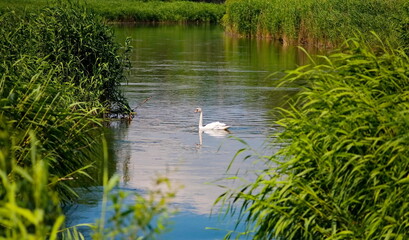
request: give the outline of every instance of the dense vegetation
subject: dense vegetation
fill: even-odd
[[[225,12],[224,5],[209,3],[201,3],[186,1],[172,1],[168,2],[158,1],[136,1],[138,2],[125,0],[117,1],[96,1],[94,0],[87,3],[96,13],[102,16],[109,21],[132,22],[211,22],[215,23],[219,22]]]
[[[108,158],[107,147],[102,128],[104,113],[113,112],[127,116],[131,110],[119,87],[121,82],[125,80],[124,69],[127,64],[125,53],[114,41],[112,31],[102,23],[101,19],[76,5],[60,2],[57,7],[48,7],[37,10],[18,12],[3,12],[0,18],[0,131],[0,239],[54,239],[58,238],[75,239],[81,237],[75,229],[63,231],[65,218],[61,210],[61,203],[75,200],[77,196],[74,186],[83,186],[92,181],[90,174],[90,167],[98,165],[104,170],[102,182],[105,187],[102,214],[107,211],[109,193],[117,183],[117,179],[108,180],[107,165]],[[134,204],[123,204],[128,194],[121,193],[112,196],[114,214],[109,221],[115,225],[107,225],[103,214],[97,225],[90,225],[94,231],[94,239],[114,239],[117,235],[133,238],[154,235],[164,229],[160,221],[152,227],[153,216],[164,214],[171,192],[151,192],[153,197],[145,199],[136,195]],[[118,229],[119,223],[123,228]]]
[[[248,224],[248,230],[257,239],[409,239],[409,203],[407,197],[409,193],[409,140],[408,136],[409,122],[409,57],[404,51],[393,49],[389,45],[380,43],[375,47],[366,45],[360,40],[348,40],[341,50],[321,59],[323,63],[304,66],[290,72],[284,80],[284,84],[293,81],[307,81],[307,85],[300,93],[292,108],[281,111],[284,117],[277,122],[283,127],[283,131],[278,134],[272,144],[281,146],[278,153],[266,158],[267,168],[260,173],[256,181],[242,188],[227,193],[222,199],[231,203],[239,202],[240,219]],[[227,205],[231,211],[235,210],[234,205]]]
[[[409,43],[409,5],[407,1],[362,1],[228,0],[224,24],[229,31],[239,35],[273,37],[287,43],[295,42],[331,45],[359,31],[363,34],[361,39],[347,41],[338,52],[289,73],[284,82],[306,81],[307,85],[289,110],[282,110],[283,117],[279,122],[284,130],[273,138],[273,146],[280,145],[279,152],[265,159],[267,166],[253,183],[227,193],[220,199],[228,203],[228,210],[234,211],[235,203],[239,203],[239,221],[247,222],[249,233],[256,239],[408,239],[409,230],[407,197],[409,193],[408,129],[409,57],[406,52],[382,43],[379,39],[390,39],[395,47]],[[0,34],[0,184],[0,237],[12,239],[38,239],[79,238],[75,229],[64,230],[64,216],[60,208],[61,201],[72,201],[76,196],[73,186],[89,176],[88,171],[96,157],[107,161],[106,144],[101,130],[103,113],[107,111],[128,114],[131,110],[119,89],[120,82],[124,80],[125,56],[117,53],[122,49],[113,42],[112,32],[101,23],[102,19],[72,4],[43,8],[49,1],[1,1]],[[132,1],[90,1],[85,6],[108,21],[200,21],[217,22],[224,11],[223,5],[184,2]],[[112,195],[114,213],[109,226],[104,217],[93,227],[95,239],[122,237],[133,238],[153,235],[163,230],[163,224],[150,225],[157,214],[166,216],[166,202],[174,193],[156,192],[147,200],[136,195],[136,204],[125,206],[126,193]],[[117,182],[115,178],[109,181],[106,170],[102,179],[105,187],[103,214],[107,209],[108,195]],[[368,34],[373,30],[377,31],[379,35]]]
[[[280,40],[285,44],[300,43],[314,45],[336,45],[345,38],[354,37],[353,34],[358,31],[365,35],[367,41],[374,41],[374,38],[370,35],[370,31],[378,32],[382,38],[388,39],[392,42],[404,39],[409,40],[409,3],[405,0],[394,0],[390,1],[382,0],[351,0],[347,1],[335,0],[307,0],[303,1],[297,0],[226,0],[226,14],[223,19],[223,23],[227,31],[235,34],[256,37],[269,37]]]
[[[241,0],[227,0],[223,24],[230,33],[250,37],[268,37],[280,40],[285,44],[306,44],[318,46],[342,46],[328,57],[310,58],[312,63],[289,72],[283,80],[283,85],[295,82],[305,84],[290,109],[282,109],[279,123],[283,130],[271,138],[274,151],[279,150],[270,156],[260,157],[266,161],[266,167],[259,174],[256,180],[238,189],[227,192],[219,198],[233,215],[239,213],[239,221],[247,224],[247,232],[242,234],[258,239],[409,239],[409,203],[407,199],[409,188],[408,116],[409,110],[408,94],[409,90],[409,5],[407,1],[398,0],[390,1],[353,1]]]
[[[224,4],[208,3],[204,2],[182,1],[172,1],[150,0],[146,1],[142,0],[85,0],[80,2],[90,10],[96,14],[102,16],[106,21],[115,22],[211,22],[216,23],[220,21],[225,11]],[[35,9],[41,6],[48,5],[48,1],[42,0],[38,1],[34,0],[7,0],[0,2],[0,11],[8,8],[15,9]]]
[[[83,167],[90,164],[89,155],[93,153],[98,145],[93,139],[101,122],[102,112],[111,111],[130,112],[129,106],[119,90],[120,82],[124,80],[123,68],[125,63],[123,58],[116,54],[120,47],[113,42],[111,31],[97,20],[86,13],[71,8],[47,8],[35,13],[17,14],[9,12],[2,15],[0,21],[2,38],[0,40],[0,59],[1,85],[0,93],[2,118],[12,127],[14,143],[20,148],[14,154],[18,163],[22,166],[30,165],[29,145],[30,139],[29,132],[33,131],[44,151],[40,151],[46,157],[55,159],[49,163],[51,177],[64,178]],[[70,199],[69,191],[61,191],[64,196]],[[58,181],[55,186],[61,187],[66,184]]]

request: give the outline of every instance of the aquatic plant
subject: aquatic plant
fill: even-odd
[[[49,184],[48,165],[45,160],[41,159],[41,155],[39,149],[37,149],[37,140],[33,132],[29,132],[28,148],[30,149],[28,153],[31,164],[29,167],[21,167],[16,158],[15,154],[17,147],[14,143],[16,139],[13,138],[12,129],[4,118],[0,116],[0,185],[0,237],[7,239],[43,239],[49,234],[50,239],[56,239],[58,231],[64,220],[59,207],[58,195],[49,190]]]
[[[188,1],[183,1],[139,0],[90,0],[86,1],[78,1],[91,11],[102,17],[107,21],[114,22],[211,22],[216,23],[220,21],[225,11],[224,4]],[[5,1],[0,2],[0,12],[6,9],[12,9],[17,11],[21,11],[21,9],[36,9],[40,6],[47,6],[49,1],[37,0],[16,0],[14,1]]]
[[[4,13],[0,16],[1,33],[0,48],[0,239],[84,239],[77,227],[65,228],[65,218],[60,205],[73,200],[78,196],[73,187],[84,187],[99,177],[90,176],[90,168],[96,165],[101,165],[104,190],[104,206],[101,219],[96,223],[82,224],[89,227],[95,232],[94,239],[114,239],[118,236],[132,236],[140,238],[154,236],[165,229],[164,222],[168,213],[167,204],[173,193],[165,191],[153,191],[147,198],[134,193],[135,204],[123,206],[123,199],[126,194],[120,192],[113,196],[112,190],[117,184],[117,178],[113,177],[109,180],[108,166],[108,148],[104,135],[102,114],[108,111],[126,114],[131,110],[119,89],[120,82],[124,80],[125,57],[119,54],[120,47],[113,41],[112,31],[100,22],[101,20],[77,5],[61,1],[59,7],[48,7],[37,11],[16,13],[12,11]],[[113,226],[104,227],[105,217],[109,211],[114,211]],[[112,210],[106,206],[109,197],[113,199]],[[119,227],[119,223],[131,224],[126,228]],[[157,184],[168,183],[165,178]]]
[[[75,87],[69,84],[61,85],[57,76],[60,72],[59,68],[52,68],[48,62],[37,58],[31,59],[28,55],[14,62],[1,62],[0,67],[3,73],[0,80],[0,107],[1,117],[11,126],[10,137],[14,142],[16,149],[13,153],[16,163],[23,167],[31,167],[30,144],[30,132],[33,132],[41,143],[41,151],[37,154],[41,154],[43,158],[49,159],[50,176],[61,195],[61,200],[71,200],[75,196],[74,192],[67,187],[72,181],[62,181],[62,179],[85,176],[83,170],[92,163],[98,145],[94,138],[98,133],[98,127],[102,123],[95,114],[98,108],[86,108],[80,103],[72,102]]]
[[[42,58],[53,66],[60,68],[58,74],[63,76],[59,78],[62,84],[72,84],[76,91],[73,96],[78,96],[75,100],[86,103],[92,106],[104,106],[116,111],[125,112],[130,112],[128,104],[119,89],[120,83],[125,81],[124,69],[126,62],[126,57],[119,54],[120,46],[114,41],[112,30],[101,22],[99,18],[77,5],[59,3],[60,7],[48,7],[36,12],[27,12],[23,14],[12,12],[5,13],[1,19],[3,38],[0,43],[2,47],[1,51],[2,57],[7,61],[17,61],[23,54]]]
[[[101,134],[102,114],[108,112],[127,114],[131,111],[119,87],[124,78],[125,57],[118,54],[120,48],[113,40],[112,31],[97,18],[79,6],[61,3],[60,7],[50,7],[34,12],[27,12],[20,14],[13,12],[4,13],[0,19],[1,30],[0,51],[0,106],[1,116],[12,125],[15,144],[20,148],[15,153],[17,163],[24,167],[30,165],[29,150],[29,132],[33,131],[41,143],[43,157],[54,159],[48,162],[51,178],[62,179],[77,177],[88,177],[84,170],[91,165],[100,145],[97,136]],[[55,184],[62,200],[72,200],[76,195],[69,186],[77,181],[63,181],[57,180]]]
[[[0,238],[8,239],[85,239],[77,227],[88,227],[92,232],[92,239],[116,239],[120,238],[145,239],[151,239],[166,230],[167,219],[173,212],[168,208],[168,204],[176,192],[171,188],[169,180],[165,177],[159,178],[156,183],[159,190],[151,190],[146,197],[134,192],[128,193],[116,189],[118,183],[118,177],[108,178],[107,164],[108,160],[107,145],[102,137],[103,148],[103,167],[104,171],[103,178],[104,193],[103,198],[103,206],[100,219],[93,223],[85,223],[80,226],[74,226],[67,228],[65,224],[65,217],[61,209],[59,194],[52,189],[56,179],[49,175],[49,161],[53,161],[52,157],[44,158],[43,149],[40,142],[36,137],[33,131],[29,132],[27,143],[29,147],[28,154],[32,165],[21,167],[15,153],[19,149],[16,145],[12,126],[0,116]],[[125,198],[130,199],[134,204],[124,203]],[[111,199],[112,203],[108,208],[108,199]],[[113,215],[107,218],[108,214]]]
[[[247,224],[248,234],[252,234],[255,239],[407,239],[409,235],[408,221],[409,203],[407,197],[409,193],[409,152],[408,146],[409,112],[409,57],[404,51],[393,49],[389,44],[380,42],[372,49],[360,39],[350,39],[344,43],[343,48],[327,57],[321,57],[322,63],[303,66],[288,73],[283,84],[294,81],[307,81],[296,102],[288,109],[282,109],[283,118],[277,122],[284,128],[272,141],[273,146],[281,145],[280,150],[272,156],[264,156],[267,166],[251,184],[226,193],[217,200],[225,203],[228,211],[240,213],[239,219]]]
[[[225,8],[223,4],[218,4],[201,2],[181,1],[131,1],[127,0],[113,1],[106,0],[104,1],[90,1],[86,4],[97,13],[109,21],[126,22],[211,22],[215,23],[219,22],[225,12]]]
[[[408,30],[407,25],[409,17],[409,5],[407,1],[401,0],[390,1],[380,0],[372,1],[352,0],[348,1],[330,0],[309,0],[305,1],[295,0],[226,0],[226,13],[223,19],[223,23],[227,31],[233,34],[256,37],[269,37],[280,40],[285,44],[306,44],[323,46],[340,44],[346,38],[353,37],[353,33],[360,32],[366,35],[367,41],[376,41],[369,32],[373,31],[378,32],[382,38],[391,41],[404,41],[404,37]]]

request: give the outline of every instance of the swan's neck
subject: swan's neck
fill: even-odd
[[[200,112],[199,124],[199,128],[203,128],[203,114],[204,113]]]

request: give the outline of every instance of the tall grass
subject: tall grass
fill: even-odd
[[[76,101],[86,102],[89,106],[102,106],[112,108],[117,107],[122,113],[130,110],[125,99],[119,90],[120,83],[125,79],[124,71],[125,58],[118,53],[120,47],[113,41],[113,32],[96,17],[85,10],[68,3],[66,7],[53,7],[45,8],[38,12],[27,12],[22,15],[11,12],[5,13],[0,20],[2,25],[1,33],[4,37],[0,40],[2,57],[8,62],[16,61],[25,55],[41,58],[52,65],[52,68],[58,68],[58,78],[61,83],[74,85]]]
[[[409,202],[407,197],[409,193],[409,140],[408,136],[409,122],[409,57],[404,51],[392,49],[387,43],[379,43],[375,49],[368,46],[361,40],[351,39],[344,44],[342,50],[327,57],[322,57],[323,63],[301,67],[289,73],[284,82],[307,80],[308,84],[300,94],[298,99],[289,110],[282,110],[283,118],[277,122],[284,128],[273,143],[283,145],[279,153],[266,157],[268,166],[254,182],[240,189],[230,191],[219,199],[228,203],[228,210],[240,212],[240,219],[248,224],[248,231],[254,235],[254,239],[409,239]]]
[[[99,1],[93,0],[87,2],[87,6],[92,9],[98,14],[102,16],[109,21],[120,22],[211,22],[216,23],[220,21],[225,12],[225,8],[223,4],[206,3],[202,2],[180,1],[131,1],[127,0],[113,1],[109,0]]]
[[[142,0],[81,0],[80,3],[85,6],[91,11],[105,19],[105,21],[116,22],[206,22],[219,23],[225,12],[225,8],[224,4],[220,4],[188,1],[178,0],[180,1]],[[15,0],[11,1],[8,0],[0,2],[0,12],[8,8],[18,11],[22,9],[36,9],[40,6],[47,6],[49,3],[45,0]]]
[[[401,40],[408,34],[409,12],[409,5],[407,1],[403,0],[395,0],[391,1],[383,0],[350,0],[346,1],[334,0],[254,0],[226,0],[226,15],[222,18],[227,31],[236,34],[255,37],[271,37],[279,40],[286,44],[298,43],[314,45],[337,45],[345,38],[353,37],[353,33],[360,32],[365,34],[369,41],[376,41],[370,34],[371,31],[378,32],[383,39],[387,39],[391,41]]]
[[[154,236],[165,229],[161,219],[167,216],[167,201],[173,196],[173,192],[155,191],[147,198],[135,194],[135,204],[127,205],[123,204],[127,193],[110,194],[117,184],[117,178],[108,179],[107,163],[108,159],[107,146],[102,127],[103,123],[103,112],[113,112],[127,114],[130,109],[118,86],[124,79],[125,56],[119,53],[121,47],[113,41],[112,31],[101,23],[101,19],[72,3],[60,1],[58,6],[43,8],[37,11],[5,12],[0,17],[0,131],[0,239],[83,239],[76,227],[65,229],[65,217],[61,209],[61,203],[74,200],[77,196],[74,187],[87,185],[91,181],[90,168],[99,165],[103,165],[104,205],[101,219],[96,223],[87,224],[93,231],[93,239],[115,239],[126,236],[134,239]],[[111,226],[106,224],[108,210],[115,214],[109,221],[115,224]],[[112,198],[112,210],[107,203],[109,198]],[[161,183],[168,184],[165,178]]]
[[[57,231],[62,225],[64,218],[61,214],[59,206],[58,196],[49,190],[48,164],[40,158],[39,152],[37,148],[37,140],[32,132],[29,133],[30,141],[27,142],[29,150],[28,157],[31,163],[31,167],[23,167],[19,166],[18,159],[15,158],[16,147],[14,144],[13,131],[5,119],[0,117],[0,140],[1,144],[0,165],[0,182],[1,186],[0,191],[0,237],[8,239],[42,239],[50,233],[50,239],[56,239]]]
[[[97,128],[101,122],[95,115],[97,108],[86,108],[80,103],[72,102],[73,88],[69,84],[63,85],[55,74],[60,73],[59,69],[50,68],[50,64],[42,59],[31,59],[28,55],[14,62],[4,63],[0,66],[4,72],[0,81],[1,91],[1,103],[0,108],[1,116],[12,126],[11,137],[16,145],[16,150],[13,155],[16,159],[16,163],[23,167],[31,166],[30,145],[30,132],[34,132],[41,143],[43,157],[49,159],[50,177],[54,179],[55,185],[60,193],[63,200],[70,200],[76,195],[66,187],[69,182],[61,181],[61,180],[81,171],[92,163],[92,157],[97,147],[96,142],[92,137],[98,133]]]
[[[53,178],[49,176],[49,161],[53,161],[52,157],[45,158],[40,142],[36,137],[33,131],[29,131],[29,139],[27,143],[30,149],[28,153],[31,162],[30,166],[20,166],[15,153],[18,148],[15,144],[13,129],[8,122],[0,117],[0,185],[0,238],[5,239],[51,239],[65,239],[69,240],[85,238],[76,227],[65,228],[65,217],[60,207],[59,194],[53,190]],[[153,239],[158,235],[166,230],[167,219],[172,212],[168,208],[168,204],[174,195],[174,190],[170,186],[169,181],[165,178],[158,179],[157,183],[159,190],[149,192],[148,196],[126,193],[122,191],[114,191],[118,183],[118,177],[108,179],[107,164],[107,144],[102,148],[105,152],[104,157],[104,182],[103,207],[101,211],[101,217],[94,222],[84,224],[80,226],[90,228],[93,240],[108,239]],[[131,197],[134,203],[130,204],[124,201]],[[108,206],[108,200],[112,203]]]
[[[119,89],[120,82],[124,80],[124,58],[118,54],[119,46],[114,43],[111,31],[93,16],[80,8],[70,5],[66,6],[45,8],[37,12],[25,12],[23,16],[11,11],[0,16],[1,33],[0,46],[0,111],[3,118],[12,124],[13,132],[12,136],[18,149],[15,153],[17,163],[22,167],[30,165],[29,144],[29,132],[33,131],[41,143],[43,158],[54,160],[48,162],[50,170],[50,177],[55,179],[55,185],[63,200],[71,200],[75,195],[68,186],[71,181],[60,181],[78,173],[83,173],[75,177],[86,176],[84,169],[91,165],[92,159],[99,147],[97,135],[101,134],[102,114],[107,111],[125,113],[131,112],[128,104]]]

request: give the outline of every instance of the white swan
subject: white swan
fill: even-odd
[[[231,126],[227,126],[225,123],[217,122],[213,122],[208,124],[204,126],[203,125],[203,113],[201,108],[196,108],[194,112],[196,113],[200,113],[199,126],[199,130],[203,131],[206,130],[226,130]]]

